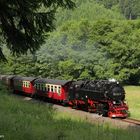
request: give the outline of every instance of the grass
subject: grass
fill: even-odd
[[[139,131],[138,132],[132,129],[124,130],[117,128],[113,128],[108,124],[103,125],[97,124],[99,125],[94,125],[89,123],[85,120],[80,119],[77,117],[72,117],[65,113],[61,113],[57,112],[53,109],[51,105],[44,104],[41,102],[37,103],[21,100],[23,99],[17,98],[15,97],[10,94],[0,85],[0,135],[4,135],[4,138],[0,138],[0,140],[2,139],[7,140],[41,140],[78,140],[76,139],[85,140],[94,140],[92,139],[99,140],[139,140],[140,136]]]
[[[130,115],[131,118],[139,119],[140,121],[140,86],[127,86],[125,87],[126,95],[126,99],[129,107]]]

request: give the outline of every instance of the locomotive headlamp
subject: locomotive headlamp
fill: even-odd
[[[113,104],[116,104],[116,101],[113,101]]]
[[[125,99],[124,102],[125,104],[129,104],[128,103]]]
[[[117,116],[113,114],[112,117],[116,117]]]

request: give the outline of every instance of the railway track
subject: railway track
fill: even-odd
[[[121,119],[121,121],[125,122],[136,125],[140,126],[140,120],[138,120],[130,118],[125,118],[127,119]]]

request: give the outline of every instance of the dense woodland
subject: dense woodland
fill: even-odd
[[[28,76],[38,76],[51,78],[66,79],[105,79],[114,78],[126,84],[140,84],[140,17],[140,0],[75,0],[76,5],[73,10],[65,9],[61,7],[58,8],[56,14],[54,15],[55,19],[54,24],[55,29],[53,30],[46,31],[46,36],[45,43],[41,43],[41,47],[35,51],[28,50],[26,54],[12,55],[11,51],[7,49],[6,45],[0,37],[0,42],[3,53],[8,61],[0,61],[0,74],[14,74]],[[40,9],[44,11],[44,8]],[[24,47],[24,44],[20,45]]]

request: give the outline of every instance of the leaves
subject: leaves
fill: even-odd
[[[74,8],[75,4],[70,0],[46,0],[27,0],[21,1],[17,0],[13,1],[6,0],[2,0],[1,2],[0,0],[0,25],[1,35],[5,38],[5,42],[13,54],[15,54],[19,55],[27,53],[29,49],[32,53],[39,49],[40,46],[44,43],[46,32],[50,32],[54,29],[54,25],[53,23],[56,10],[58,7],[71,8],[69,9]],[[4,54],[0,50],[1,58],[3,58]],[[43,7],[46,9],[43,11],[39,10]]]
[[[44,6],[36,12],[35,11],[37,23],[34,28],[33,32],[36,32],[36,27],[38,32],[32,36],[39,40],[43,37],[37,35],[43,31],[45,36],[48,36],[48,38],[38,51],[32,55],[28,51],[27,55],[21,55],[21,57],[14,57],[10,56],[7,64],[0,64],[1,68],[0,72],[2,73],[26,75],[27,76],[39,76],[58,79],[105,79],[114,78],[124,83],[139,84],[140,82],[140,21],[138,20],[131,21],[123,20],[118,20],[118,16],[115,20],[110,19],[110,17],[114,18],[118,15],[110,10],[109,18],[107,16],[108,12],[104,7],[99,5],[93,1],[85,3],[85,0],[81,1],[77,0],[78,11],[74,10],[72,13],[59,9],[58,8],[58,13],[59,17],[57,17],[60,24],[57,23],[57,30],[47,33],[45,31],[50,28],[54,28],[50,26],[52,20],[48,18],[48,22],[44,22],[43,17],[47,16],[49,17],[52,12],[52,7],[56,7],[57,4],[53,5],[51,1],[47,1],[46,5],[51,3],[51,7],[45,11],[49,14],[43,15],[42,11],[44,10]],[[29,14],[29,17],[26,16],[27,22],[22,22],[25,24],[25,28],[29,25],[29,30],[34,20],[27,20],[32,19]],[[86,19],[82,19],[82,15],[81,13],[84,9],[88,11],[83,13],[87,15]],[[36,40],[32,40],[28,37],[28,42],[35,44]],[[101,15],[97,15],[95,11],[100,7],[100,11]],[[28,36],[32,35],[30,31],[26,33]],[[5,51],[7,55],[10,54]],[[96,14],[94,16],[92,12]],[[19,39],[19,44],[21,42]],[[22,40],[24,45],[24,40]],[[93,6],[93,9],[90,7]],[[17,36],[20,38],[20,35]],[[26,50],[26,48],[22,47]]]

